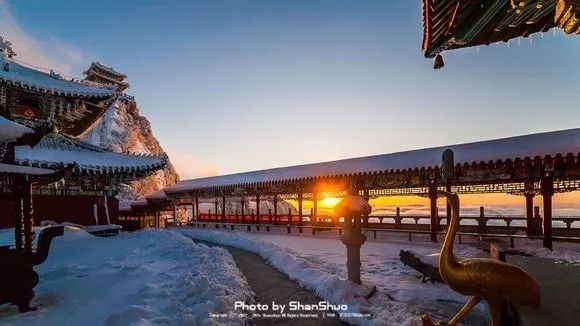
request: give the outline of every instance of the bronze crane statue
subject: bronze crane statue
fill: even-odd
[[[439,259],[439,269],[442,278],[449,287],[455,291],[470,298],[458,313],[448,323],[440,321],[433,324],[427,315],[421,316],[424,325],[455,325],[481,301],[486,301],[490,310],[492,326],[501,326],[502,301],[523,305],[529,305],[539,309],[540,301],[540,293],[538,284],[535,279],[522,269],[504,262],[486,258],[472,258],[457,260],[453,253],[455,235],[459,226],[459,197],[455,194],[443,191],[438,191],[438,196],[445,196],[451,207],[452,213],[450,224],[443,243]]]

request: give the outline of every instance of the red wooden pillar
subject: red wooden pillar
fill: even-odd
[[[15,196],[16,197],[15,204],[15,219],[14,223],[15,227],[14,233],[15,243],[16,250],[20,250],[24,248],[24,211],[23,213],[24,205],[23,200],[24,194],[23,196],[24,190],[25,180],[24,176],[19,175],[14,177],[13,182],[14,182]]]
[[[178,225],[177,220],[177,207],[175,203],[173,205],[173,217],[174,225]]]
[[[534,181],[526,181],[525,184],[525,188],[524,195],[525,199],[526,221],[526,231],[528,235],[536,235],[534,224],[533,200],[535,195],[534,192]]]
[[[225,223],[226,221],[226,197],[224,193],[222,196],[222,210],[221,214],[222,222]]]
[[[200,216],[199,205],[199,200],[197,194],[195,196],[195,219],[196,221],[199,220]]]
[[[299,190],[298,195],[298,225],[301,226],[302,226],[303,222],[303,194],[301,190]],[[301,232],[301,229],[300,230]]]
[[[439,219],[437,205],[437,184],[433,183],[429,185],[428,191],[429,189],[430,209],[430,223],[431,241],[437,242],[437,233],[439,230]],[[447,219],[447,224],[449,224],[450,218]]]
[[[218,221],[218,201],[216,200],[214,204],[215,204],[215,219],[217,223]],[[211,220],[211,215],[210,218]]]
[[[245,223],[245,219],[244,206],[244,199],[242,196],[241,201],[241,219],[242,223]]]
[[[34,222],[33,200],[32,191],[32,184],[29,176],[26,176],[25,190],[23,199],[24,209],[24,248],[28,253],[32,253],[33,242],[34,238],[33,230]]]
[[[260,194],[256,194],[256,220],[255,222],[259,224],[260,222]]]
[[[316,225],[318,221],[318,194],[317,192],[313,192],[313,206],[311,215],[310,219],[311,221],[311,225]]]
[[[544,176],[541,181],[541,192],[543,200],[544,217],[543,222],[543,230],[544,236],[543,240],[545,248],[552,250],[553,246],[552,245],[552,198],[554,193],[553,180],[553,176]]]
[[[274,221],[276,225],[278,222],[278,212],[277,207],[278,201],[278,197],[275,193],[273,200],[273,206]]]

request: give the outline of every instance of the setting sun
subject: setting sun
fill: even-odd
[[[338,204],[340,202],[340,198],[328,197],[329,198],[324,198],[324,199],[320,201],[323,206],[331,208]]]

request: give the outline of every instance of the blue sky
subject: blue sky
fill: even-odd
[[[127,73],[141,111],[151,122],[155,133],[185,178],[216,173],[227,173],[366,155],[544,131],[577,127],[580,120],[580,54],[580,43],[575,36],[563,36],[559,31],[519,41],[453,52],[445,55],[446,67],[436,72],[420,52],[422,33],[419,1],[401,0],[381,1],[306,0],[110,1],[70,1],[0,0],[0,28],[20,51],[18,58],[43,66],[53,66],[78,77],[93,59]]]

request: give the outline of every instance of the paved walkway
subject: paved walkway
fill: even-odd
[[[249,285],[256,294],[256,303],[267,304],[271,307],[273,301],[279,304],[287,305],[285,312],[295,314],[310,314],[317,313],[320,318],[267,318],[261,317],[253,318],[249,321],[249,325],[298,325],[302,326],[319,325],[347,325],[340,321],[337,317],[331,317],[320,312],[299,310],[297,311],[288,312],[289,302],[296,301],[302,304],[317,304],[322,300],[311,292],[302,288],[295,282],[291,280],[285,275],[274,268],[257,254],[233,247],[219,245],[230,252],[237,266],[244,275]],[[194,241],[206,244],[212,246],[219,246],[211,243],[194,239]],[[262,311],[261,314],[274,314],[274,311]]]
[[[523,326],[549,325],[567,326],[580,325],[580,266],[567,263],[555,263],[554,260],[535,257],[530,257],[514,256],[508,255],[507,261],[523,268],[536,278],[540,286],[541,298],[541,306],[538,311],[528,307],[520,307],[518,310],[521,316]]]

